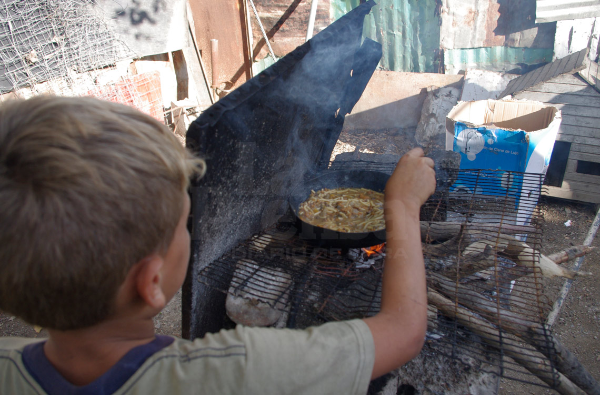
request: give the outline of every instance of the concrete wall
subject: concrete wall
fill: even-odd
[[[415,128],[420,120],[423,103],[427,95],[427,86],[433,86],[441,87],[452,86],[461,90],[463,75],[452,75],[429,73],[418,73],[383,71],[375,71],[364,92],[351,113],[345,117],[344,130],[399,128]]]

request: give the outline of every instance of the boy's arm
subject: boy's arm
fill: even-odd
[[[364,320],[370,328],[374,340],[375,350],[375,360],[372,375],[372,379],[380,376],[403,365],[418,355],[423,345],[427,323],[427,300],[424,261],[422,253],[419,220],[420,207],[435,190],[435,176],[433,159],[423,157],[423,151],[417,147],[403,156],[387,184],[385,192],[386,258],[382,283],[381,309],[378,314]]]

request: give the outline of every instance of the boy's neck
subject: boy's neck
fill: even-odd
[[[113,318],[92,327],[78,330],[64,331],[49,330],[49,338],[44,347],[44,352],[49,361],[66,380],[77,386],[87,385],[95,380],[105,373],[121,359],[127,352],[136,347],[151,342],[155,338],[153,321],[151,317]]]

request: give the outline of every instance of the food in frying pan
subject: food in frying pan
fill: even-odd
[[[383,213],[384,194],[379,192],[363,188],[343,188],[329,189],[325,188],[316,192],[312,191],[309,198],[299,205],[299,218],[312,225],[340,232],[351,233],[371,232],[384,229],[385,225]]]

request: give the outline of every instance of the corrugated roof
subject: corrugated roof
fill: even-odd
[[[535,24],[535,0],[512,0],[509,7],[506,1],[498,0],[444,0],[441,10],[441,47],[445,49],[459,49],[502,46],[515,47],[542,48],[553,48],[555,29],[555,24]]]
[[[550,62],[552,59],[553,49],[527,48],[515,48],[500,46],[498,47],[463,49],[452,49],[444,51],[444,58],[446,73],[451,74],[457,74],[468,69],[477,69],[502,72],[510,72],[518,74],[523,73],[523,69],[527,70],[528,66],[537,64]]]
[[[363,35],[380,43],[383,48],[383,56],[379,65],[384,69],[394,71],[419,72],[438,72],[441,68],[440,59],[440,20],[436,12],[437,0],[376,0],[377,4],[365,19]],[[359,0],[331,0],[331,12],[335,19],[359,5]]]
[[[563,20],[567,20],[580,19],[600,16],[600,0],[536,0],[536,23],[551,22]]]
[[[519,92],[545,82],[562,74],[571,74],[584,69],[587,65],[586,61],[588,50],[584,49],[525,74],[520,77],[513,80],[508,84],[505,90],[501,93],[499,97],[503,97],[509,95]]]

